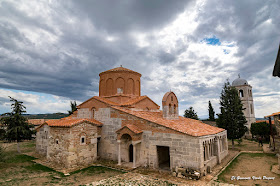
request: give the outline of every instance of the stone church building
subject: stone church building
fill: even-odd
[[[95,96],[87,100],[78,106],[78,110],[68,117],[58,120],[47,121],[37,128],[36,148],[39,153],[45,155],[48,160],[56,163],[66,168],[78,166],[86,166],[92,164],[98,157],[117,161],[120,166],[124,164],[134,168],[140,166],[148,167],[158,169],[165,169],[170,170],[176,167],[192,168],[204,173],[217,164],[228,154],[227,139],[227,134],[225,130],[205,124],[200,121],[182,117],[178,113],[178,100],[176,96],[173,92],[168,92],[163,96],[162,103],[162,108],[147,96],[141,96],[141,74],[137,72],[121,67],[118,67],[99,74],[100,78],[99,87],[99,96]]]

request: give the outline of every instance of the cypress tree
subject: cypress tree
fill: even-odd
[[[184,117],[198,120],[198,118],[197,114],[194,110],[193,107],[189,107],[189,109],[186,109],[184,115]]]
[[[227,130],[227,137],[232,140],[232,148],[234,148],[234,139],[238,139],[242,137],[248,129],[245,125],[247,121],[243,113],[243,104],[242,104],[236,88],[232,86],[229,85],[231,84],[227,81],[224,85],[223,89],[221,93],[220,102],[221,108],[220,106],[221,112],[218,116],[217,123],[217,127],[223,128]]]
[[[209,110],[209,121],[215,121],[215,116],[214,118],[215,112],[209,99],[208,112]]]
[[[73,101],[70,101],[70,105],[71,109],[72,110],[68,111],[69,115],[73,114],[77,109],[77,105],[76,101],[72,102]]]

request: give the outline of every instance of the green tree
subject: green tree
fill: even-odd
[[[221,113],[216,115],[218,115],[217,124],[218,127],[223,128],[227,130],[227,137],[232,140],[232,148],[234,148],[234,139],[238,139],[242,137],[245,133],[247,131],[247,127],[245,126],[246,122],[247,122],[242,110],[243,110],[243,104],[242,104],[236,88],[232,86],[229,85],[231,84],[227,81],[224,85],[223,89],[221,93],[220,102],[221,108],[220,106],[221,112]]]
[[[72,101],[74,102],[70,101],[70,105],[71,109],[72,110],[68,111],[69,115],[73,114],[77,109],[77,106],[76,101]]]
[[[18,142],[17,143],[17,150],[20,154],[21,153],[20,146],[20,142],[23,140],[28,140],[32,139],[32,135],[34,132],[29,129],[35,126],[33,126],[28,124],[28,121],[26,117],[22,116],[22,113],[27,112],[25,111],[26,107],[22,104],[24,103],[13,98],[9,97],[12,102],[11,106],[12,112],[3,114],[7,117],[5,117],[1,118],[1,122],[3,123],[6,128],[6,130],[5,139],[9,141],[9,142],[14,141]]]
[[[273,125],[271,129],[273,131],[270,131],[270,125],[268,123],[264,122],[259,122],[261,123],[252,123],[251,126],[250,130],[253,136],[260,136],[266,140],[267,142],[269,139],[270,133],[274,134],[275,136],[276,132],[276,129],[274,125]]]
[[[209,99],[208,112],[209,110],[209,121],[215,121],[215,115],[214,117],[215,113],[215,112]]]
[[[198,120],[198,118],[197,114],[194,110],[193,107],[189,107],[189,109],[186,109],[184,115],[184,117]]]

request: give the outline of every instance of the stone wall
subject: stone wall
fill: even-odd
[[[154,133],[150,131],[145,131],[143,134],[143,138],[141,144],[140,143],[141,148],[141,152],[137,158],[140,165],[147,165],[153,168],[158,168],[158,161],[157,146],[164,146],[169,147],[170,153],[170,168],[175,168],[176,166],[181,167],[190,167],[198,169],[200,168],[201,154],[201,149],[199,143],[199,138],[181,134],[159,133]]]
[[[61,165],[59,166],[68,168],[69,166],[67,159],[68,155],[69,144],[70,138],[69,139],[70,132],[70,128],[62,127],[50,127],[48,144],[47,159],[55,163]]]
[[[84,166],[92,164],[96,159],[97,157],[97,139],[98,135],[97,130],[97,126],[92,125],[87,123],[83,123],[78,125],[71,128],[70,131],[70,141],[68,153],[68,161],[69,165],[74,166]],[[82,138],[84,138],[84,143],[82,143]]]
[[[101,158],[108,159],[117,160],[118,151],[117,147],[117,136],[116,131],[121,128],[122,119],[120,118],[111,118],[111,109],[109,108],[99,108],[95,113],[95,119],[103,123],[101,134],[100,143],[100,150],[99,154]]]
[[[50,137],[48,141],[47,159],[58,164],[62,167],[68,168],[72,168],[77,166],[81,166],[83,167],[88,165],[92,163],[96,160],[97,156],[97,136],[98,138],[97,130],[98,132],[97,126],[92,125],[87,123],[82,123],[71,128],[59,127],[50,127]],[[82,143],[82,137],[83,139],[84,143]]]
[[[48,125],[44,125],[40,128],[39,128],[36,134],[36,150],[39,154],[44,155],[46,156],[47,154],[48,141],[49,131],[49,127]]]
[[[92,118],[92,114],[88,108],[80,108],[79,110],[78,108],[78,113],[77,118]]]

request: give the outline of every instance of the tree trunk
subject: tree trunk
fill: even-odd
[[[232,149],[234,149],[234,139],[232,139]]]
[[[18,153],[21,153],[20,146],[19,142],[17,142],[17,149]]]

